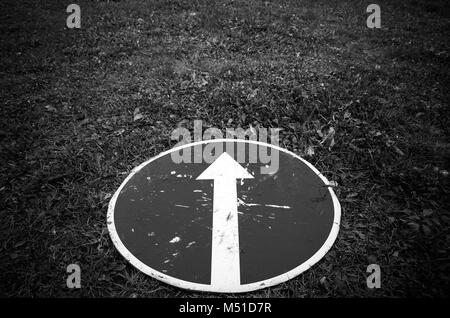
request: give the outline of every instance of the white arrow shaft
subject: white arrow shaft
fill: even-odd
[[[218,287],[224,287],[239,286],[240,282],[239,238],[237,204],[237,192],[236,179],[225,176],[214,180],[213,211],[212,248],[211,285]]]

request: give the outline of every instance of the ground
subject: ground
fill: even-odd
[[[343,209],[341,230],[334,247],[320,262],[296,278],[277,286],[243,295],[253,297],[449,297],[449,227],[450,113],[448,109],[450,4],[445,0],[380,1],[382,29],[369,29],[366,25],[368,1],[257,0],[227,0],[81,1],[81,29],[66,28],[68,1],[2,0],[0,4],[1,77],[0,148],[0,295],[45,297],[114,296],[135,297],[214,296],[181,290],[151,279],[127,264],[114,247],[105,228],[108,200],[134,166],[175,145],[169,134],[179,125],[191,127],[195,118],[212,127],[282,127],[280,145],[306,158],[336,185],[335,190]],[[78,262],[82,271],[82,289],[66,288],[67,265]],[[380,289],[366,288],[367,265],[380,264],[383,282]]]

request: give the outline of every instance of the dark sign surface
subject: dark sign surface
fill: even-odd
[[[292,278],[306,270],[323,257],[331,247],[338,233],[340,218],[340,205],[327,180],[309,163],[287,150],[268,144],[254,141],[223,139],[192,143],[170,150],[149,160],[133,170],[111,199],[108,212],[108,228],[112,239],[119,252],[134,266],[148,275],[172,285],[188,289],[218,292],[245,292],[277,284]]]

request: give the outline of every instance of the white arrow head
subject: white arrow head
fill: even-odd
[[[228,153],[224,152],[206,169],[198,176],[196,180],[212,180],[225,178],[234,179],[250,179],[254,178],[251,174],[229,155]]]

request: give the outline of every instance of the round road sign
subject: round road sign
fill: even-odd
[[[332,246],[338,234],[341,210],[338,200],[326,178],[308,162],[283,148],[262,142],[236,139],[217,139],[187,144],[162,153],[136,167],[123,182],[110,201],[107,218],[109,233],[116,248],[137,269],[163,282],[186,289],[215,292],[246,292],[274,285],[291,279],[308,269],[322,258]]]

